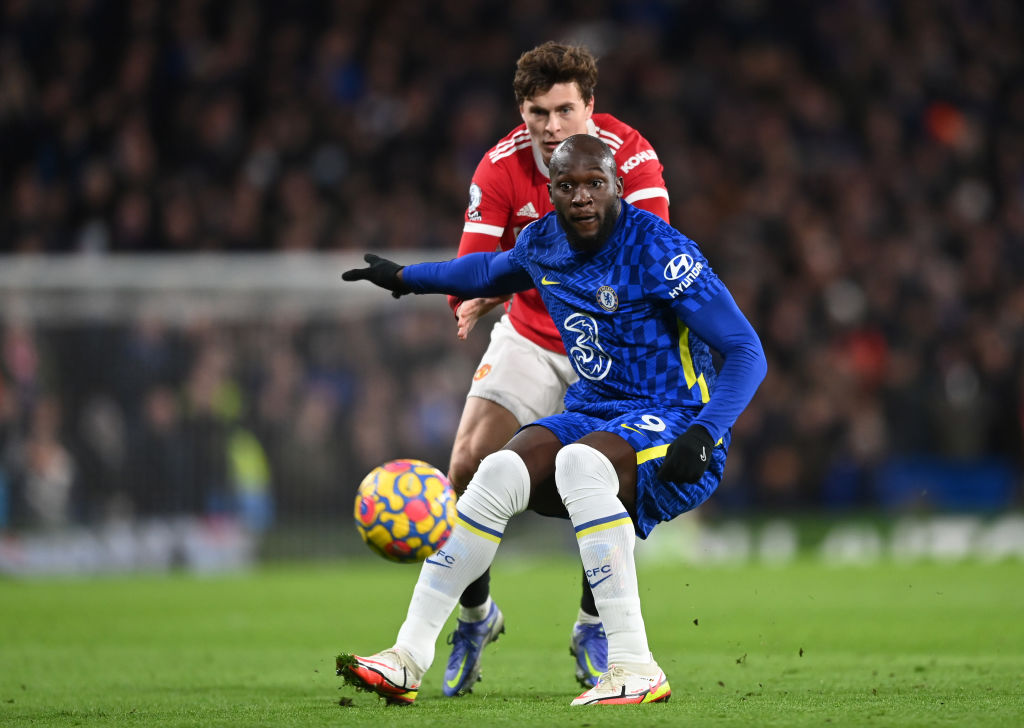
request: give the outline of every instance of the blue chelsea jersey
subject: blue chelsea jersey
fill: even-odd
[[[716,377],[708,344],[693,335],[683,321],[688,313],[697,312],[724,287],[695,243],[656,216],[622,202],[622,213],[607,244],[595,254],[573,251],[553,212],[523,229],[509,260],[529,273],[562,336],[566,351],[580,379],[566,393],[566,408],[600,416],[644,403],[700,409],[709,399]]]

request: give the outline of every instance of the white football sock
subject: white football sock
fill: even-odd
[[[405,650],[417,665],[425,671],[433,661],[436,641],[463,590],[484,572],[492,562],[508,521],[514,515],[526,509],[530,490],[529,475],[523,460],[513,451],[503,450],[485,457],[464,493],[457,502],[458,520],[443,548],[424,562],[409,607],[406,619],[400,628],[395,646]]]
[[[634,557],[635,530],[631,519],[617,495],[619,485],[614,466],[600,451],[586,445],[574,443],[561,449],[556,458],[556,485],[573,523],[582,560],[608,640],[608,664],[646,664],[652,661],[641,611]]]

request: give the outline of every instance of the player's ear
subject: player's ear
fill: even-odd
[[[595,97],[593,94],[590,99],[586,104],[584,108],[585,118],[589,120],[592,116],[595,106]]]
[[[624,181],[623,177],[619,176],[616,179],[615,187],[616,191],[616,196],[620,198],[624,196]]]
[[[554,204],[554,201],[552,187],[551,183],[550,182],[546,185],[548,192],[549,196],[549,200]]]

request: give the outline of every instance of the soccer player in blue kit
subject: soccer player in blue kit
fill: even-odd
[[[767,363],[758,337],[695,243],[658,218],[624,202],[612,151],[595,136],[575,135],[565,140],[551,156],[550,195],[556,211],[525,227],[511,251],[470,254],[451,261],[406,266],[367,254],[368,267],[344,272],[344,280],[368,280],[399,295],[410,293],[445,293],[468,298],[506,294],[536,286],[559,330],[579,380],[567,389],[564,412],[523,427],[503,449],[485,458],[457,505],[458,522],[444,548],[424,563],[394,647],[367,657],[344,653],[337,657],[338,674],[358,688],[372,691],[394,703],[412,703],[434,655],[434,645],[462,590],[491,564],[509,519],[524,510],[570,518],[608,640],[608,669],[594,686],[573,700],[573,705],[662,702],[672,694],[667,679],[650,652],[640,602],[633,551],[636,535],[645,538],[656,524],[699,506],[721,482],[732,425],[749,402],[765,374]],[[711,347],[723,356],[720,370],[712,366]]]

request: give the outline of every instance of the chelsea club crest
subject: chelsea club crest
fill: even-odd
[[[601,308],[609,312],[615,311],[618,306],[618,298],[614,289],[609,286],[601,286],[597,292],[597,301]]]

